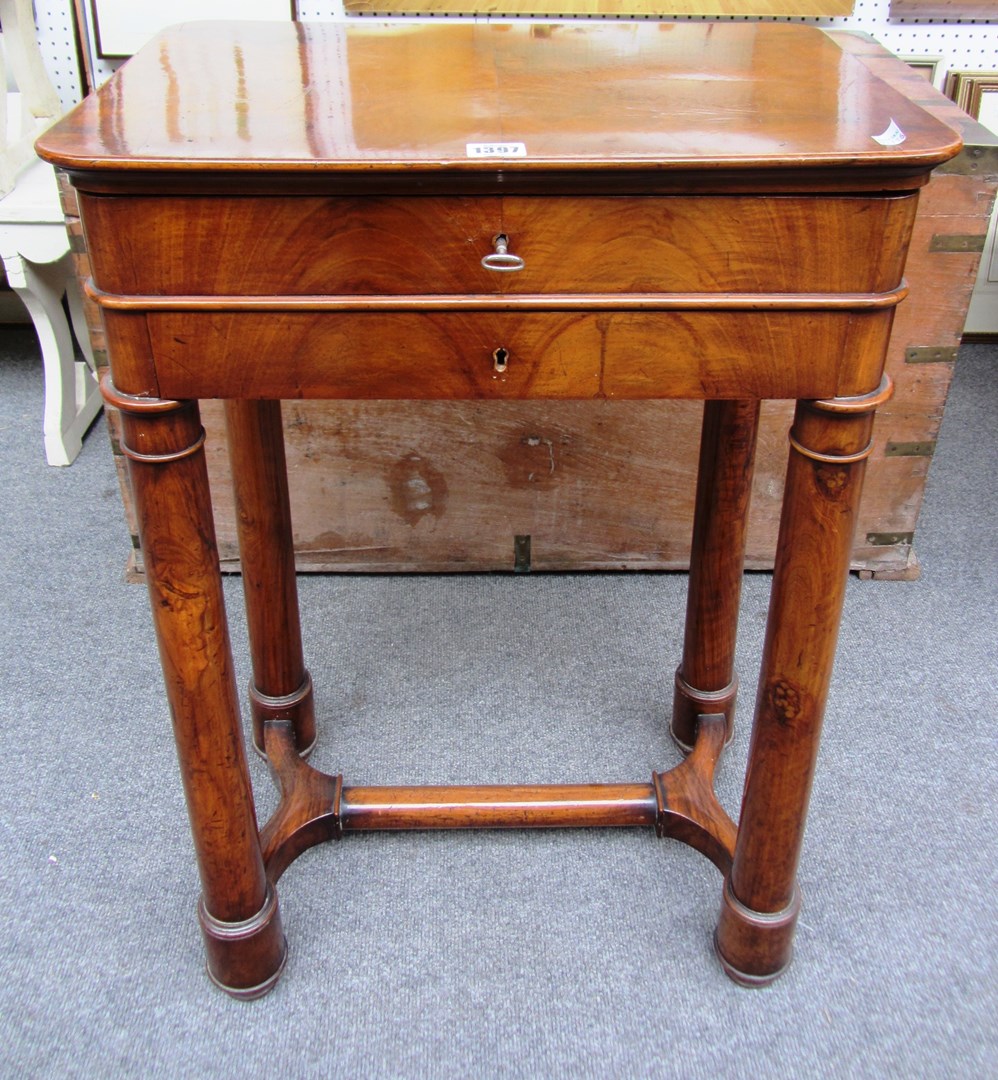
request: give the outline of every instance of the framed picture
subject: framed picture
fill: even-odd
[[[296,0],[173,0],[165,9],[153,4],[137,3],[132,0],[89,0],[96,55],[103,60],[129,57],[164,27],[186,21],[221,19],[283,20],[296,18]]]
[[[924,77],[930,83],[934,85],[939,66],[942,61],[942,57],[937,55],[929,56],[901,56],[905,63]]]
[[[966,112],[977,119],[994,133],[998,135],[998,71],[951,71],[946,78],[945,93],[949,97]]]
[[[998,21],[998,0],[890,0],[889,10],[890,18],[937,18],[944,21],[974,20],[983,21]]]

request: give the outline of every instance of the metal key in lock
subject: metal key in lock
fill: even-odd
[[[513,272],[521,270],[526,266],[523,258],[509,252],[509,238],[507,234],[501,233],[493,237],[494,252],[485,255],[481,260],[481,265],[485,268],[497,272]]]

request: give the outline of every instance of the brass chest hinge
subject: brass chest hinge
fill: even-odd
[[[958,346],[926,346],[916,347],[912,346],[905,350],[905,362],[910,364],[931,363],[951,363],[957,360]]]
[[[531,566],[531,536],[529,535],[514,535],[514,573],[526,573],[530,572]]]
[[[930,252],[939,253],[980,253],[984,251],[986,234],[937,234],[932,237],[929,248]]]
[[[913,456],[930,457],[935,453],[936,440],[922,440],[911,442],[887,442],[885,450],[885,457],[909,457]]]

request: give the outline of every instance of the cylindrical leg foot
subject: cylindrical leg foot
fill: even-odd
[[[296,739],[311,737],[311,741],[299,749],[299,756],[304,760],[309,756],[316,742],[316,732],[313,685],[310,675],[306,671],[305,679],[300,688],[292,693],[280,696],[273,696],[262,693],[251,681],[249,692],[252,719],[253,745],[259,756],[266,760],[267,756],[264,746],[265,724],[271,722],[290,722],[296,734]]]
[[[197,908],[206,948],[208,974],[215,984],[234,998],[247,1000],[263,996],[273,988],[282,973],[287,958],[287,946],[282,927],[276,894],[272,885],[268,885],[264,905],[257,914],[244,921],[228,922],[217,919],[208,912],[202,898]]]
[[[768,985],[786,970],[791,961],[795,928],[801,905],[800,889],[796,887],[791,902],[785,909],[773,913],[757,912],[743,905],[733,894],[730,879],[725,879],[721,911],[715,934],[715,951],[727,975],[740,985],[755,987]]]
[[[737,679],[733,678],[727,686],[717,691],[702,691],[690,686],[683,678],[681,668],[676,671],[672,716],[670,732],[675,743],[685,753],[691,753],[697,734],[697,717],[707,714],[723,714],[725,721],[725,733],[724,746],[730,742],[734,732],[734,714],[737,692]]]

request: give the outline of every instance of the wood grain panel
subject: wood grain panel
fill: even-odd
[[[914,219],[917,195],[882,198],[707,197],[387,198],[120,198],[80,195],[88,226],[109,237],[93,269],[98,286],[111,293],[218,295],[443,294],[633,292],[886,292],[901,281],[903,248]],[[526,261],[523,271],[501,273],[485,269],[481,263],[499,232],[509,236],[511,250]],[[885,251],[881,259],[840,260],[840,250]]]
[[[299,569],[389,571],[513,570],[515,535],[532,535],[532,568],[554,570],[580,566],[642,570],[688,559],[700,402],[343,402],[296,401],[283,403],[297,558]],[[209,434],[207,450],[223,565],[233,569],[239,559],[233,530],[234,510],[221,422],[221,403],[203,402],[203,419]]]
[[[179,398],[229,396],[288,398],[311,397],[377,399],[523,399],[545,396],[561,399],[695,397],[820,397],[865,392],[862,356],[871,357],[871,373],[880,357],[877,348],[889,333],[891,309],[866,313],[721,311],[492,314],[487,312],[355,313],[326,314],[277,312],[151,313],[148,322],[161,395]],[[497,348],[509,354],[505,370],[497,373],[492,359]],[[855,362],[848,383],[840,374],[844,356]],[[793,365],[783,361],[787,355],[798,357]]]

